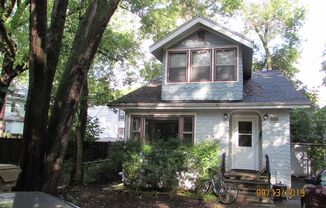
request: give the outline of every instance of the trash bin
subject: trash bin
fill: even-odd
[[[12,187],[15,186],[19,175],[21,171],[21,170],[18,166],[10,164],[0,164],[0,192],[7,192],[11,191]]]
[[[283,184],[280,182],[276,184],[274,184],[272,185],[273,193],[273,199],[276,200],[280,200],[287,199],[287,195],[286,197],[287,191],[287,185]]]

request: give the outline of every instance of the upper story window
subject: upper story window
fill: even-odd
[[[191,65],[191,81],[194,82],[207,81],[211,81],[211,50],[200,50],[196,51],[192,51],[191,54],[192,55],[191,60],[192,60]]]
[[[119,110],[118,117],[119,122],[120,121],[124,121],[125,119],[125,112],[121,110]]]
[[[171,83],[176,82],[199,82],[222,81],[237,81],[237,48],[224,48],[222,49],[215,49],[213,56],[211,49],[199,49],[180,51],[170,51],[168,54],[167,81],[167,82]],[[214,64],[212,68],[212,63]]]
[[[236,65],[236,51],[235,47],[230,49],[216,49],[215,52],[215,81],[236,81],[237,68]]]
[[[11,104],[11,112],[16,112],[16,104],[17,103],[13,102]]]
[[[168,81],[171,82],[186,82],[187,80],[187,63],[188,61],[187,56],[187,52],[170,52],[169,54],[168,73]]]

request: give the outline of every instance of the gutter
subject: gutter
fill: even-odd
[[[311,106],[309,102],[272,102],[274,103],[268,102],[259,102],[255,103],[126,103],[112,104],[108,104],[109,107],[117,108],[122,109],[151,109],[155,110],[156,109],[281,109],[304,108],[310,108]]]

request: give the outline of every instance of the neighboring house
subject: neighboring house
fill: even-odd
[[[15,136],[21,136],[23,133],[24,122],[25,110],[25,105],[27,97],[27,88],[17,83],[13,83],[9,88],[9,92],[7,96],[0,116],[2,121],[1,132],[2,136],[8,137]]]
[[[226,169],[263,170],[265,162],[265,155],[269,156],[271,172],[271,183],[281,182],[291,186],[291,166],[289,113],[292,108],[310,108],[310,102],[302,95],[277,71],[268,71],[252,72],[253,41],[225,27],[203,17],[197,17],[184,24],[150,47],[150,51],[157,59],[163,63],[162,76],[154,80],[148,84],[126,95],[110,105],[124,110],[126,114],[126,139],[137,139],[143,142],[149,142],[158,138],[177,137],[195,144],[206,138],[218,139],[226,155]]]
[[[96,119],[98,120],[98,124],[100,128],[103,132],[99,134],[97,142],[109,142],[122,141],[124,140],[124,136],[125,128],[124,130],[125,122],[125,115],[124,111],[120,110],[115,110],[111,109],[106,106],[93,106],[88,109],[88,116],[92,118],[92,119]]]

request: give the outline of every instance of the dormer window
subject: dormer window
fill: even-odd
[[[210,81],[211,81],[211,50],[197,50],[191,52],[191,77],[191,82]]]
[[[215,52],[215,76],[214,80],[217,81],[236,81],[237,77],[236,56],[236,50],[235,48],[231,48],[229,49],[216,49]]]
[[[187,63],[188,61],[187,56],[187,52],[171,52],[169,53],[168,70],[168,81],[171,82],[186,82],[187,80]]]
[[[224,81],[237,81],[237,49],[234,47],[230,48],[201,49],[192,49],[173,51],[168,51],[167,83],[186,82],[208,82],[217,81],[215,82]],[[214,50],[214,54],[212,54]]]

